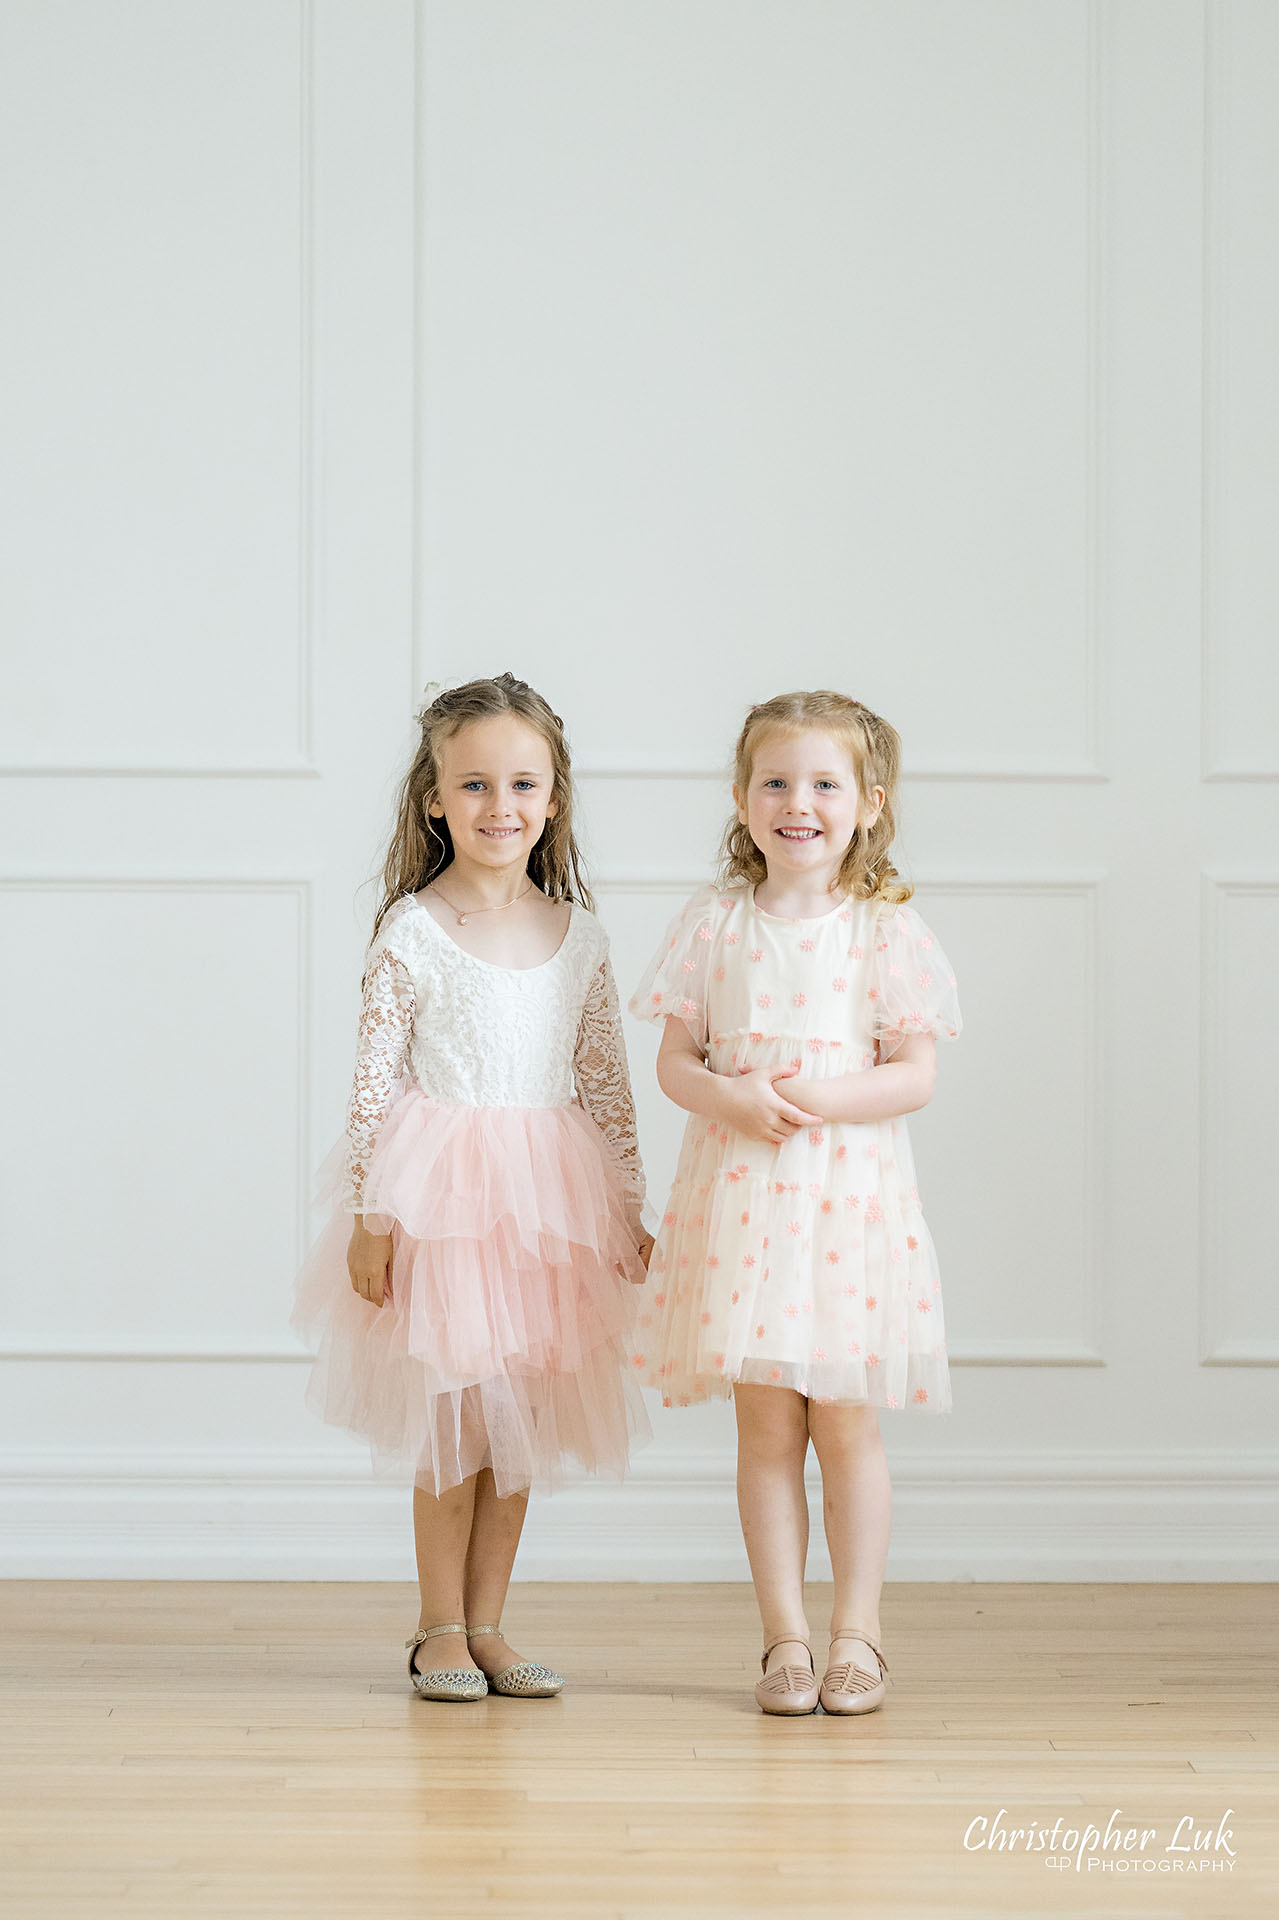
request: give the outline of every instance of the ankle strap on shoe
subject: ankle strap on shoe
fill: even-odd
[[[404,1643],[406,1648],[413,1647],[431,1638],[446,1634],[466,1633],[465,1623],[444,1623],[428,1628],[419,1628],[414,1635]]]
[[[854,1638],[870,1646],[875,1655],[883,1673],[888,1673],[887,1664],[875,1639],[866,1630],[855,1627],[842,1627],[831,1630],[830,1639],[831,1643],[840,1638]]]
[[[786,1634],[777,1637],[764,1648],[762,1657],[765,1663],[768,1657],[777,1646],[790,1642],[803,1645],[809,1653],[811,1660],[811,1648],[802,1635]]]
[[[469,1626],[465,1629],[468,1637],[474,1637],[482,1635],[500,1635],[500,1626],[497,1624]]]

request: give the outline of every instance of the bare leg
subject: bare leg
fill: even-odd
[[[500,1622],[515,1557],[527,1512],[528,1490],[499,1499],[492,1470],[486,1467],[477,1474],[474,1513],[464,1570],[465,1620],[473,1626]],[[484,1635],[470,1643],[472,1660],[489,1676],[521,1659],[502,1635]]]
[[[871,1406],[808,1404],[808,1427],[822,1470],[824,1523],[835,1585],[831,1627],[862,1626],[880,1642],[879,1605],[888,1552],[892,1510],[891,1482],[876,1409]],[[879,1665],[865,1640],[843,1635],[831,1644],[831,1660],[848,1660],[879,1679]]]
[[[809,1638],[802,1595],[810,1524],[804,1482],[804,1463],[808,1448],[807,1401],[789,1388],[738,1383],[734,1389],[738,1436],[737,1492],[740,1518],[760,1612],[764,1646],[785,1635],[768,1659],[768,1672],[778,1665],[804,1660],[803,1644]]]
[[[438,1497],[415,1485],[413,1499],[414,1532],[421,1603],[419,1626],[429,1627],[450,1622],[464,1622],[464,1579],[476,1501],[476,1476],[472,1476]],[[438,1635],[418,1645],[413,1663],[422,1672],[446,1668],[469,1669],[475,1666],[463,1634]]]

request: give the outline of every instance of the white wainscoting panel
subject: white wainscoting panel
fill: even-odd
[[[22,298],[5,300],[0,363],[11,490],[1,500],[7,535],[23,564],[0,572],[0,625],[14,645],[14,674],[0,712],[0,758],[9,772],[305,771],[309,755],[309,0],[176,0],[159,7],[142,0],[17,0],[0,10],[0,171],[11,186],[0,210],[0,255],[19,271]]]
[[[1279,778],[1279,538],[1279,368],[1274,347],[1279,333],[1279,274],[1276,270],[1276,209],[1279,205],[1279,10],[1271,0],[1205,0],[1205,184],[1204,759],[1209,778]]]
[[[419,640],[421,676],[517,668],[574,712],[577,746],[589,763],[718,764],[747,706],[791,683],[840,686],[898,719],[919,769],[1098,773],[1096,550],[1098,526],[1102,7],[1086,0],[1023,8],[988,0],[828,6],[807,0],[654,0],[635,10],[577,1],[427,3],[423,50],[423,586]],[[610,674],[581,675],[587,655],[609,658]]]
[[[1279,1010],[1275,996],[1276,958],[1279,953],[1279,874],[1267,879],[1238,880],[1204,877],[1204,960],[1202,977],[1201,1128],[1202,1241],[1200,1267],[1201,1358],[1206,1365],[1279,1366],[1279,1191],[1274,1160],[1279,1136]]]
[[[305,882],[120,881],[3,882],[0,1002],[24,1016],[9,1041],[0,1170],[6,1220],[6,1298],[0,1352],[12,1357],[265,1354],[296,1346],[285,1326],[290,1278],[301,1258],[309,1155],[306,1132],[309,1029],[307,888]]]

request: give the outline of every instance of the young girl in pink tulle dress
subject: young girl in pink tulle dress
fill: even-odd
[[[670,1406],[733,1394],[737,1418],[739,1509],[763,1623],[764,1661],[755,1699],[766,1713],[864,1713],[882,1704],[887,1666],[880,1651],[879,1602],[890,1533],[891,1491],[876,1409],[949,1410],[950,1394],[937,1258],[921,1209],[905,1118],[933,1094],[937,1040],[956,1038],[961,1025],[953,970],[890,860],[901,745],[889,722],[840,693],[783,694],[751,710],[736,746],[735,817],[725,834],[720,886],[699,889],[673,921],[629,1004],[636,1016],[664,1023],[657,1073],[664,1092],[690,1115],[668,1206],[642,1291],[633,1364]],[[829,1667],[818,1686],[802,1595],[808,1526],[803,1467],[810,1439],[818,1456],[835,1587]]]
[[[500,1633],[500,1619],[531,1486],[558,1484],[567,1458],[592,1471],[622,1475],[632,1443],[651,1432],[629,1359],[634,1305],[652,1243],[643,1223],[644,1184],[615,988],[603,929],[593,914],[573,833],[571,767],[561,722],[537,692],[506,674],[441,693],[420,713],[421,741],[403,784],[363,979],[363,1004],[345,1138],[325,1162],[333,1215],[300,1274],[294,1325],[321,1338],[307,1398],[323,1418],[369,1439],[378,1465],[411,1479],[422,1614],[407,1663],[414,1687],[426,1699],[473,1700],[487,1693],[550,1696],[564,1684],[553,1670],[519,1656]]]

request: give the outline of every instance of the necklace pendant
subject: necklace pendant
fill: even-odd
[[[458,915],[458,924],[462,925],[466,924],[468,915],[465,912]]]

